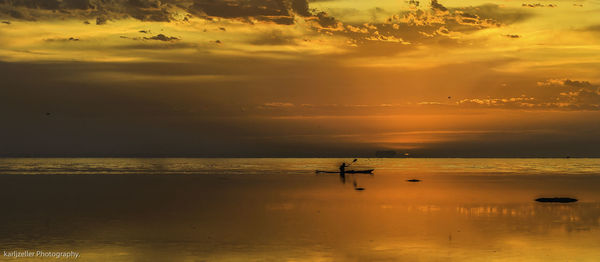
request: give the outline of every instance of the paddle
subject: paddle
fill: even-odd
[[[358,159],[354,159],[350,164],[345,167],[348,167],[354,163],[357,162]]]

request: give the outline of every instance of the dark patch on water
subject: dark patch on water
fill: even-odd
[[[565,197],[554,197],[550,198],[538,198],[534,200],[538,202],[551,203],[569,203],[578,201],[577,199]]]

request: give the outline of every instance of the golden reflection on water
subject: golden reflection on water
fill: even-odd
[[[596,190],[600,182],[600,176],[592,174],[538,173],[511,174],[443,172],[434,168],[386,168],[386,163],[378,163],[375,176],[361,175],[349,176],[347,184],[342,184],[336,175],[316,175],[311,171],[324,164],[326,160],[265,160],[270,167],[273,163],[309,169],[305,172],[289,171],[259,173],[265,168],[258,163],[252,172],[229,172],[195,175],[191,174],[35,175],[19,175],[3,174],[0,178],[3,189],[0,193],[3,215],[0,219],[0,246],[5,250],[73,250],[81,253],[80,261],[597,261],[600,256],[600,193]],[[579,202],[567,204],[538,203],[532,200],[542,196],[567,196],[579,198]],[[355,191],[352,184],[353,179],[366,191]],[[405,181],[412,178],[422,179],[418,184]],[[234,163],[245,168],[253,165]]]

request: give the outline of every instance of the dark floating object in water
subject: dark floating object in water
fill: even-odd
[[[578,201],[577,199],[565,197],[555,197],[551,198],[539,198],[535,199],[535,201],[540,202],[559,203],[569,203]]]
[[[421,180],[417,179],[410,179],[405,181],[409,182],[421,182]]]
[[[356,187],[355,190],[360,191],[362,191],[366,189],[362,187],[361,187]]]
[[[367,170],[348,170],[343,173],[349,174],[360,173],[369,174],[373,172],[374,170],[375,169],[371,169]],[[329,171],[317,170],[314,172],[319,173],[341,173],[338,171]]]

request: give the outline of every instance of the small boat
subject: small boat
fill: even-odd
[[[359,173],[364,174],[371,174],[374,170],[375,169],[371,169],[367,170],[348,170],[343,173],[350,174],[355,174]],[[342,172],[338,171],[329,171],[317,170],[314,172],[319,173],[334,173],[338,174]]]

